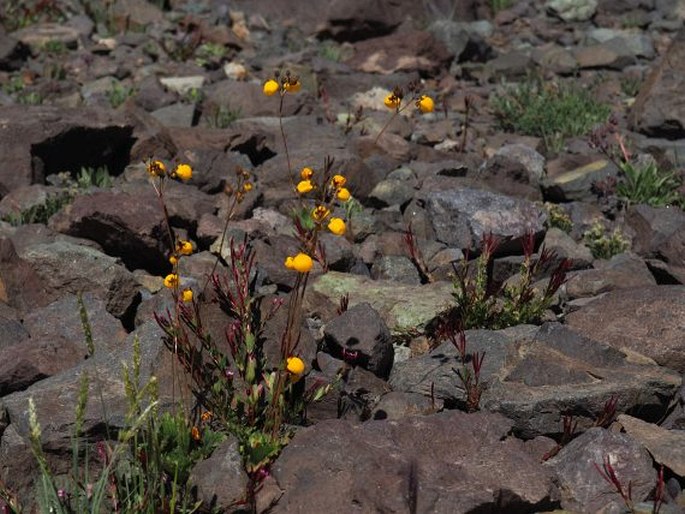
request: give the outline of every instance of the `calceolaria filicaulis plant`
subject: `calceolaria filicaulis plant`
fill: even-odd
[[[419,82],[411,82],[406,86],[406,90],[400,86],[396,86],[384,99],[384,105],[394,113],[392,115],[376,136],[375,141],[377,143],[381,136],[397,116],[408,108],[413,105],[417,110],[423,114],[432,113],[435,108],[435,103],[432,97],[422,94]]]

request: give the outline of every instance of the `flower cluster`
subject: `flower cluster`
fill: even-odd
[[[152,177],[162,179],[166,177],[183,181],[191,180],[193,171],[190,165],[183,163],[176,166],[172,171],[168,171],[166,164],[159,160],[150,158],[146,164],[147,171]]]
[[[163,279],[164,286],[172,290],[174,294],[178,294],[180,299],[185,303],[190,303],[193,299],[193,291],[189,287],[179,291],[180,279],[178,272],[178,264],[181,257],[190,255],[194,252],[193,244],[189,241],[180,239],[176,241],[174,250],[168,259],[174,270]]]
[[[429,96],[420,93],[417,83],[411,83],[406,87],[411,95],[411,101],[402,105],[405,95],[403,88],[396,86],[384,99],[384,104],[387,108],[399,113],[407,107],[413,102],[416,108],[422,113],[429,113],[433,112],[435,107],[434,100]]]
[[[351,193],[346,187],[347,180],[345,176],[338,174],[330,174],[330,163],[320,182],[316,180],[314,171],[308,167],[301,168],[300,180],[295,187],[296,191],[304,202],[305,196],[311,193],[315,196],[313,208],[306,208],[305,216],[307,221],[307,228],[298,226],[298,234],[305,248],[313,247],[309,243],[316,240],[313,236],[325,228],[335,235],[341,236],[345,235],[347,228],[345,221],[339,217],[331,216],[335,202],[346,203],[351,199]],[[288,256],[285,261],[285,267],[304,273],[310,271],[313,263],[312,258],[304,252],[294,256]]]
[[[301,83],[298,76],[293,74],[288,69],[282,74],[277,70],[274,74],[274,78],[268,79],[263,85],[263,93],[268,96],[272,96],[278,93],[285,96],[285,93],[293,93],[298,92],[301,88]]]

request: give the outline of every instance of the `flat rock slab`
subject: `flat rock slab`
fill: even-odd
[[[661,427],[621,413],[617,419],[627,434],[644,445],[658,464],[662,464],[681,477],[685,477],[685,430],[668,430]]]
[[[453,411],[425,417],[412,417],[397,421],[372,421],[362,424],[355,424],[342,420],[328,420],[298,432],[272,467],[272,478],[282,493],[268,513],[320,512],[404,512],[433,513],[498,512],[532,512],[545,509],[556,493],[551,477],[539,461],[524,450],[523,442],[507,436],[512,423],[501,415],[487,413],[469,414]],[[274,487],[265,487],[263,494],[268,494]]]
[[[680,386],[680,376],[643,358],[641,363],[632,362],[625,354],[607,344],[597,342],[584,337],[559,324],[547,324],[540,327],[525,326],[499,331],[467,330],[467,352],[486,352],[481,374],[486,386],[481,402],[482,409],[499,412],[513,420],[515,430],[526,438],[542,435],[557,435],[561,430],[562,414],[573,414],[582,426],[589,427],[603,410],[605,402],[613,396],[617,397],[620,412],[639,406],[645,412],[662,411],[667,401]],[[394,367],[389,381],[394,390],[430,395],[432,387],[434,396],[450,405],[464,403],[464,391],[454,370],[461,368],[461,361],[452,343],[446,342],[427,354],[398,363]]]
[[[440,315],[450,309],[453,303],[452,293],[453,285],[447,282],[439,282],[418,286],[407,285],[387,280],[372,280],[366,277],[336,272],[329,272],[313,280],[310,288],[315,292],[321,294],[336,305],[342,295],[349,294],[349,307],[366,302],[379,312],[392,334],[405,334],[409,332],[422,332],[430,323],[435,321]]]
[[[685,332],[685,286],[655,286],[613,291],[567,316],[566,323],[575,331],[587,337],[610,345],[620,350],[625,349],[645,355],[659,364],[685,373],[685,340],[682,336]]]

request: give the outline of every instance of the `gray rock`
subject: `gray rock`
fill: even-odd
[[[193,124],[196,110],[194,105],[188,104],[178,103],[162,107],[152,112],[151,115],[159,121],[162,125],[170,127],[183,127],[190,128]]]
[[[325,325],[324,332],[324,338],[327,349],[333,356],[351,361],[371,371],[380,377],[387,378],[393,365],[394,350],[392,344],[389,330],[380,316],[369,303],[360,303],[350,308],[341,315]]]
[[[425,198],[426,205],[437,240],[451,247],[473,250],[479,248],[482,238],[489,233],[503,242],[499,250],[502,252],[520,250],[521,237],[527,232],[540,233],[544,230],[545,213],[534,203],[478,189],[465,188],[421,193]]]
[[[391,206],[401,206],[408,202],[413,196],[415,191],[413,186],[404,180],[388,179],[377,183],[369,194],[368,200],[373,207],[380,208]]]
[[[685,269],[685,212],[676,208],[656,208],[645,205],[638,205],[630,208],[626,217],[626,224],[636,232],[633,241],[633,248],[635,252],[644,257],[651,258],[658,258],[664,261],[670,267]]]
[[[599,159],[586,165],[553,176],[549,176],[544,182],[543,187],[546,199],[559,202],[578,201],[595,201],[596,197],[592,191],[592,185],[596,182],[611,177],[618,177],[619,170],[614,164],[607,160],[603,159]]]
[[[395,281],[399,283],[421,285],[421,280],[415,265],[407,257],[395,255],[389,255],[387,256],[382,256],[375,261],[371,270],[371,277],[374,279],[382,279]]]
[[[562,495],[561,504],[564,509],[580,512],[598,512],[604,509],[616,509],[611,511],[621,512],[624,503],[613,486],[603,479],[596,467],[602,468],[608,459],[623,487],[627,489],[630,482],[633,501],[638,502],[644,500],[654,487],[656,475],[652,467],[652,461],[646,450],[632,438],[626,435],[611,432],[597,427],[587,431],[568,444],[552,459],[547,463],[557,474]]]
[[[568,22],[587,21],[593,17],[597,9],[598,4],[597,0],[548,0],[545,5],[552,13],[559,17],[564,21]]]

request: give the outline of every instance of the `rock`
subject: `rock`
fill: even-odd
[[[629,209],[626,218],[626,223],[635,233],[633,240],[633,250],[641,256],[649,258],[657,258],[664,261],[670,267],[685,270],[685,213],[681,210],[674,208],[656,208],[645,205],[636,205]]]
[[[163,126],[184,127],[188,128],[193,125],[195,117],[195,105],[178,103],[163,107],[152,112],[151,115],[157,119]]]
[[[550,176],[544,181],[543,186],[544,193],[547,200],[558,202],[579,201],[594,201],[597,197],[592,191],[593,184],[599,181],[604,180],[610,177],[618,177],[619,170],[614,164],[605,159],[597,159],[590,163],[571,170],[556,175]]]
[[[430,415],[442,409],[442,401],[433,402],[426,396],[414,393],[407,393],[392,391],[382,396],[373,409],[370,417],[375,420],[400,420],[410,416],[423,415]]]
[[[503,53],[486,63],[485,72],[487,76],[493,80],[510,79],[522,78],[531,73],[533,66],[533,62],[529,52],[513,50],[506,53]]]
[[[191,488],[196,488],[198,499],[202,501],[205,506],[212,506],[223,511],[230,511],[244,498],[249,479],[242,464],[242,458],[239,452],[239,443],[235,437],[230,437],[218,446],[209,458],[199,462],[193,467],[188,482]]]
[[[653,286],[612,291],[576,312],[570,313],[565,320],[571,328],[579,333],[596,341],[600,341],[621,350],[625,349],[647,356],[662,365],[685,373],[685,342],[682,337],[682,332],[685,327],[685,286]]]
[[[521,237],[529,231],[539,235],[544,229],[545,213],[534,203],[478,189],[464,188],[438,191],[421,191],[420,195],[425,199],[426,206],[437,240],[451,247],[474,250],[480,248],[481,239],[487,234],[491,234],[502,242],[498,250],[503,253],[520,250]]]
[[[326,324],[324,328],[324,339],[328,352],[335,357],[350,360],[382,378],[388,378],[393,364],[394,351],[391,340],[390,331],[378,313],[367,303],[360,303],[353,306],[336,318]],[[355,356],[346,358],[347,354],[352,354]]]
[[[381,256],[375,261],[371,270],[371,277],[375,280],[382,279],[394,281],[400,283],[417,285],[421,285],[421,279],[416,267],[409,258],[401,255],[388,255],[386,256]]]
[[[108,8],[109,23],[112,23],[116,31],[144,31],[149,25],[159,25],[164,19],[164,14],[158,5],[142,0],[116,0]]]
[[[413,197],[415,190],[413,186],[405,180],[391,179],[387,179],[377,183],[369,194],[368,199],[370,203],[373,207],[380,208],[391,206],[401,206],[406,204]]]
[[[159,275],[165,274],[169,267],[167,256],[170,246],[166,230],[163,214],[153,191],[144,191],[137,194],[131,194],[113,190],[78,196],[67,211],[52,221],[52,227],[60,232],[98,242],[106,252],[121,258],[130,269],[142,268]],[[169,205],[174,204],[167,198]]]
[[[227,79],[215,83],[205,88],[204,108],[206,112],[222,108],[233,113],[236,117],[241,118],[278,116],[279,102],[272,98],[267,98],[263,95],[261,84],[253,82],[241,82]],[[311,106],[308,102],[309,96],[303,89],[300,93],[286,95],[283,99],[283,116],[292,116],[298,114],[311,114]],[[266,120],[254,120],[259,123]]]
[[[544,157],[528,146],[520,144],[506,145],[498,149],[492,157],[482,165],[477,177],[494,190],[505,195],[520,197],[529,200],[542,200],[540,185],[543,178],[545,161]]]
[[[84,329],[75,295],[67,295],[45,307],[32,310],[24,319],[24,327],[30,335],[30,339],[7,340],[6,344],[0,345],[0,397],[26,388],[37,381],[69,369],[90,356],[85,338]],[[83,298],[91,329],[94,352],[107,353],[118,347],[123,341],[126,334],[120,322],[105,310],[105,303],[89,292]]]
[[[273,479],[283,494],[268,511],[275,513],[361,511],[460,513],[495,510],[504,512],[545,510],[556,493],[550,476],[536,460],[525,452],[522,442],[507,437],[511,426],[509,421],[499,415],[486,413],[470,414],[459,412],[448,412],[430,416],[412,417],[397,421],[370,421],[361,425],[339,420],[328,420],[298,432],[279,457],[272,469]]]
[[[624,503],[613,486],[603,479],[597,467],[601,470],[608,459],[623,487],[627,488],[631,483],[632,499],[636,502],[645,500],[654,487],[656,477],[649,454],[633,439],[627,435],[615,433],[596,427],[587,431],[572,441],[547,463],[557,474],[561,492],[561,505],[565,509],[577,512],[621,512]]]
[[[13,37],[6,34],[4,30],[0,30],[0,70],[5,71],[10,71],[19,69],[23,60],[29,55],[28,48]]]
[[[481,375],[485,388],[481,401],[481,408],[498,412],[513,420],[516,433],[528,438],[540,435],[554,435],[560,432],[562,413],[574,412],[580,426],[589,427],[604,409],[605,402],[614,395],[619,398],[620,410],[629,410],[638,406],[659,411],[665,408],[664,402],[681,383],[677,374],[657,366],[632,359],[607,344],[588,339],[561,325],[548,323],[541,327],[523,326],[500,331],[473,330],[467,332],[467,352],[485,352]],[[394,390],[431,396],[450,404],[464,404],[465,398],[463,386],[454,370],[462,366],[456,349],[451,342],[444,342],[427,354],[394,365],[389,381]]]
[[[89,376],[89,399],[84,415],[83,438],[91,443],[107,437],[102,408],[106,405],[107,428],[113,433],[125,426],[125,417],[129,407],[126,397],[121,365],[122,361],[131,366],[133,357],[133,337],[139,337],[141,352],[141,384],[146,383],[153,372],[158,379],[160,411],[178,405],[178,384],[176,394],[172,393],[172,375],[171,356],[161,341],[161,331],[155,321],[150,321],[128,337],[125,343],[115,350],[108,352],[102,352],[70,369],[34,384],[24,391],[14,393],[2,398],[10,423],[2,437],[0,444],[0,469],[8,487],[25,500],[24,504],[35,501],[35,482],[38,472],[37,465],[28,444],[29,427],[27,406],[29,397],[34,399],[38,420],[42,427],[41,441],[52,469],[67,473],[71,465],[65,462],[63,456],[69,453],[73,445],[74,416],[83,373]]]
[[[333,0],[325,5],[328,6],[323,13],[325,17],[321,26],[317,28],[318,37],[330,37],[338,41],[356,41],[383,36],[389,34],[406,19],[410,17],[417,19],[424,15],[423,7],[411,2],[403,0],[394,4],[379,4],[362,0]],[[303,10],[313,12],[317,11],[310,7]],[[291,7],[289,12],[293,12]]]
[[[203,75],[194,75],[193,76],[177,77],[164,77],[159,79],[159,82],[169,90],[181,96],[186,94],[194,89],[201,90],[206,79]]]
[[[0,340],[0,352],[7,345],[21,342],[29,337],[29,334],[20,321],[19,313],[7,304],[0,300],[0,334],[3,334]]]
[[[545,247],[548,251],[554,252],[556,258],[550,263],[550,268],[554,268],[559,264],[562,259],[568,259],[570,262],[571,269],[581,269],[591,267],[593,259],[590,249],[583,245],[578,243],[569,235],[557,227],[552,227],[547,230],[543,243]]]
[[[310,305],[316,301],[312,293],[319,293],[336,305],[343,294],[349,294],[349,307],[366,302],[378,311],[392,334],[423,331],[452,305],[452,283],[440,282],[418,286],[403,285],[392,281],[380,280],[375,281],[363,276],[330,272],[311,281],[310,290],[304,302]]]
[[[620,70],[636,63],[637,58],[632,50],[622,38],[615,38],[606,42],[589,46],[578,48],[572,53],[580,68],[607,68]]]
[[[67,48],[76,49],[80,35],[79,31],[72,27],[55,23],[38,23],[29,25],[10,34],[15,39],[32,48],[35,53],[42,51],[45,46],[50,43],[55,42],[63,44]]]
[[[546,5],[547,9],[564,21],[569,22],[587,21],[593,17],[597,9],[598,4],[598,0],[547,0]]]
[[[553,43],[550,43],[533,49],[531,56],[535,63],[545,69],[551,70],[555,73],[562,75],[568,75],[577,71],[578,67],[578,63],[570,50]]]
[[[403,71],[418,71],[425,75],[434,76],[447,67],[453,56],[444,45],[427,32],[416,31],[409,33],[398,33],[358,42],[354,45],[355,55],[346,63],[354,69],[367,73],[373,73],[390,74]]]
[[[668,139],[682,139],[685,135],[685,104],[675,92],[680,91],[685,85],[685,75],[682,71],[683,62],[685,62],[685,29],[681,29],[659,63],[655,65],[644,82],[628,116],[629,128],[653,137],[664,137]]]
[[[685,476],[685,430],[667,430],[656,425],[625,414],[619,414],[617,421],[629,436],[643,444],[658,464],[662,464],[681,477]]]
[[[565,293],[571,298],[581,298],[595,296],[614,290],[655,286],[656,282],[652,273],[643,260],[633,254],[623,253],[613,257],[607,261],[595,261],[595,269],[588,269],[570,273],[569,279],[565,285]]]
[[[26,270],[29,285],[38,279],[42,293],[40,299],[36,298],[35,306],[45,306],[66,293],[78,294],[91,291],[99,298],[106,302],[107,311],[118,318],[126,320],[139,300],[138,285],[132,274],[121,265],[119,260],[92,248],[61,240],[48,243],[38,243],[20,249],[18,255],[22,261],[20,265],[23,269],[28,263],[31,271]]]
[[[111,174],[116,175],[121,172],[129,157],[129,152],[133,143],[131,136],[134,128],[114,113],[89,109],[63,109],[50,106],[12,106],[0,108],[0,158],[5,162],[12,162],[13,166],[0,171],[0,197],[18,186],[44,182],[45,176],[67,170],[77,170],[83,167],[107,166]]]

